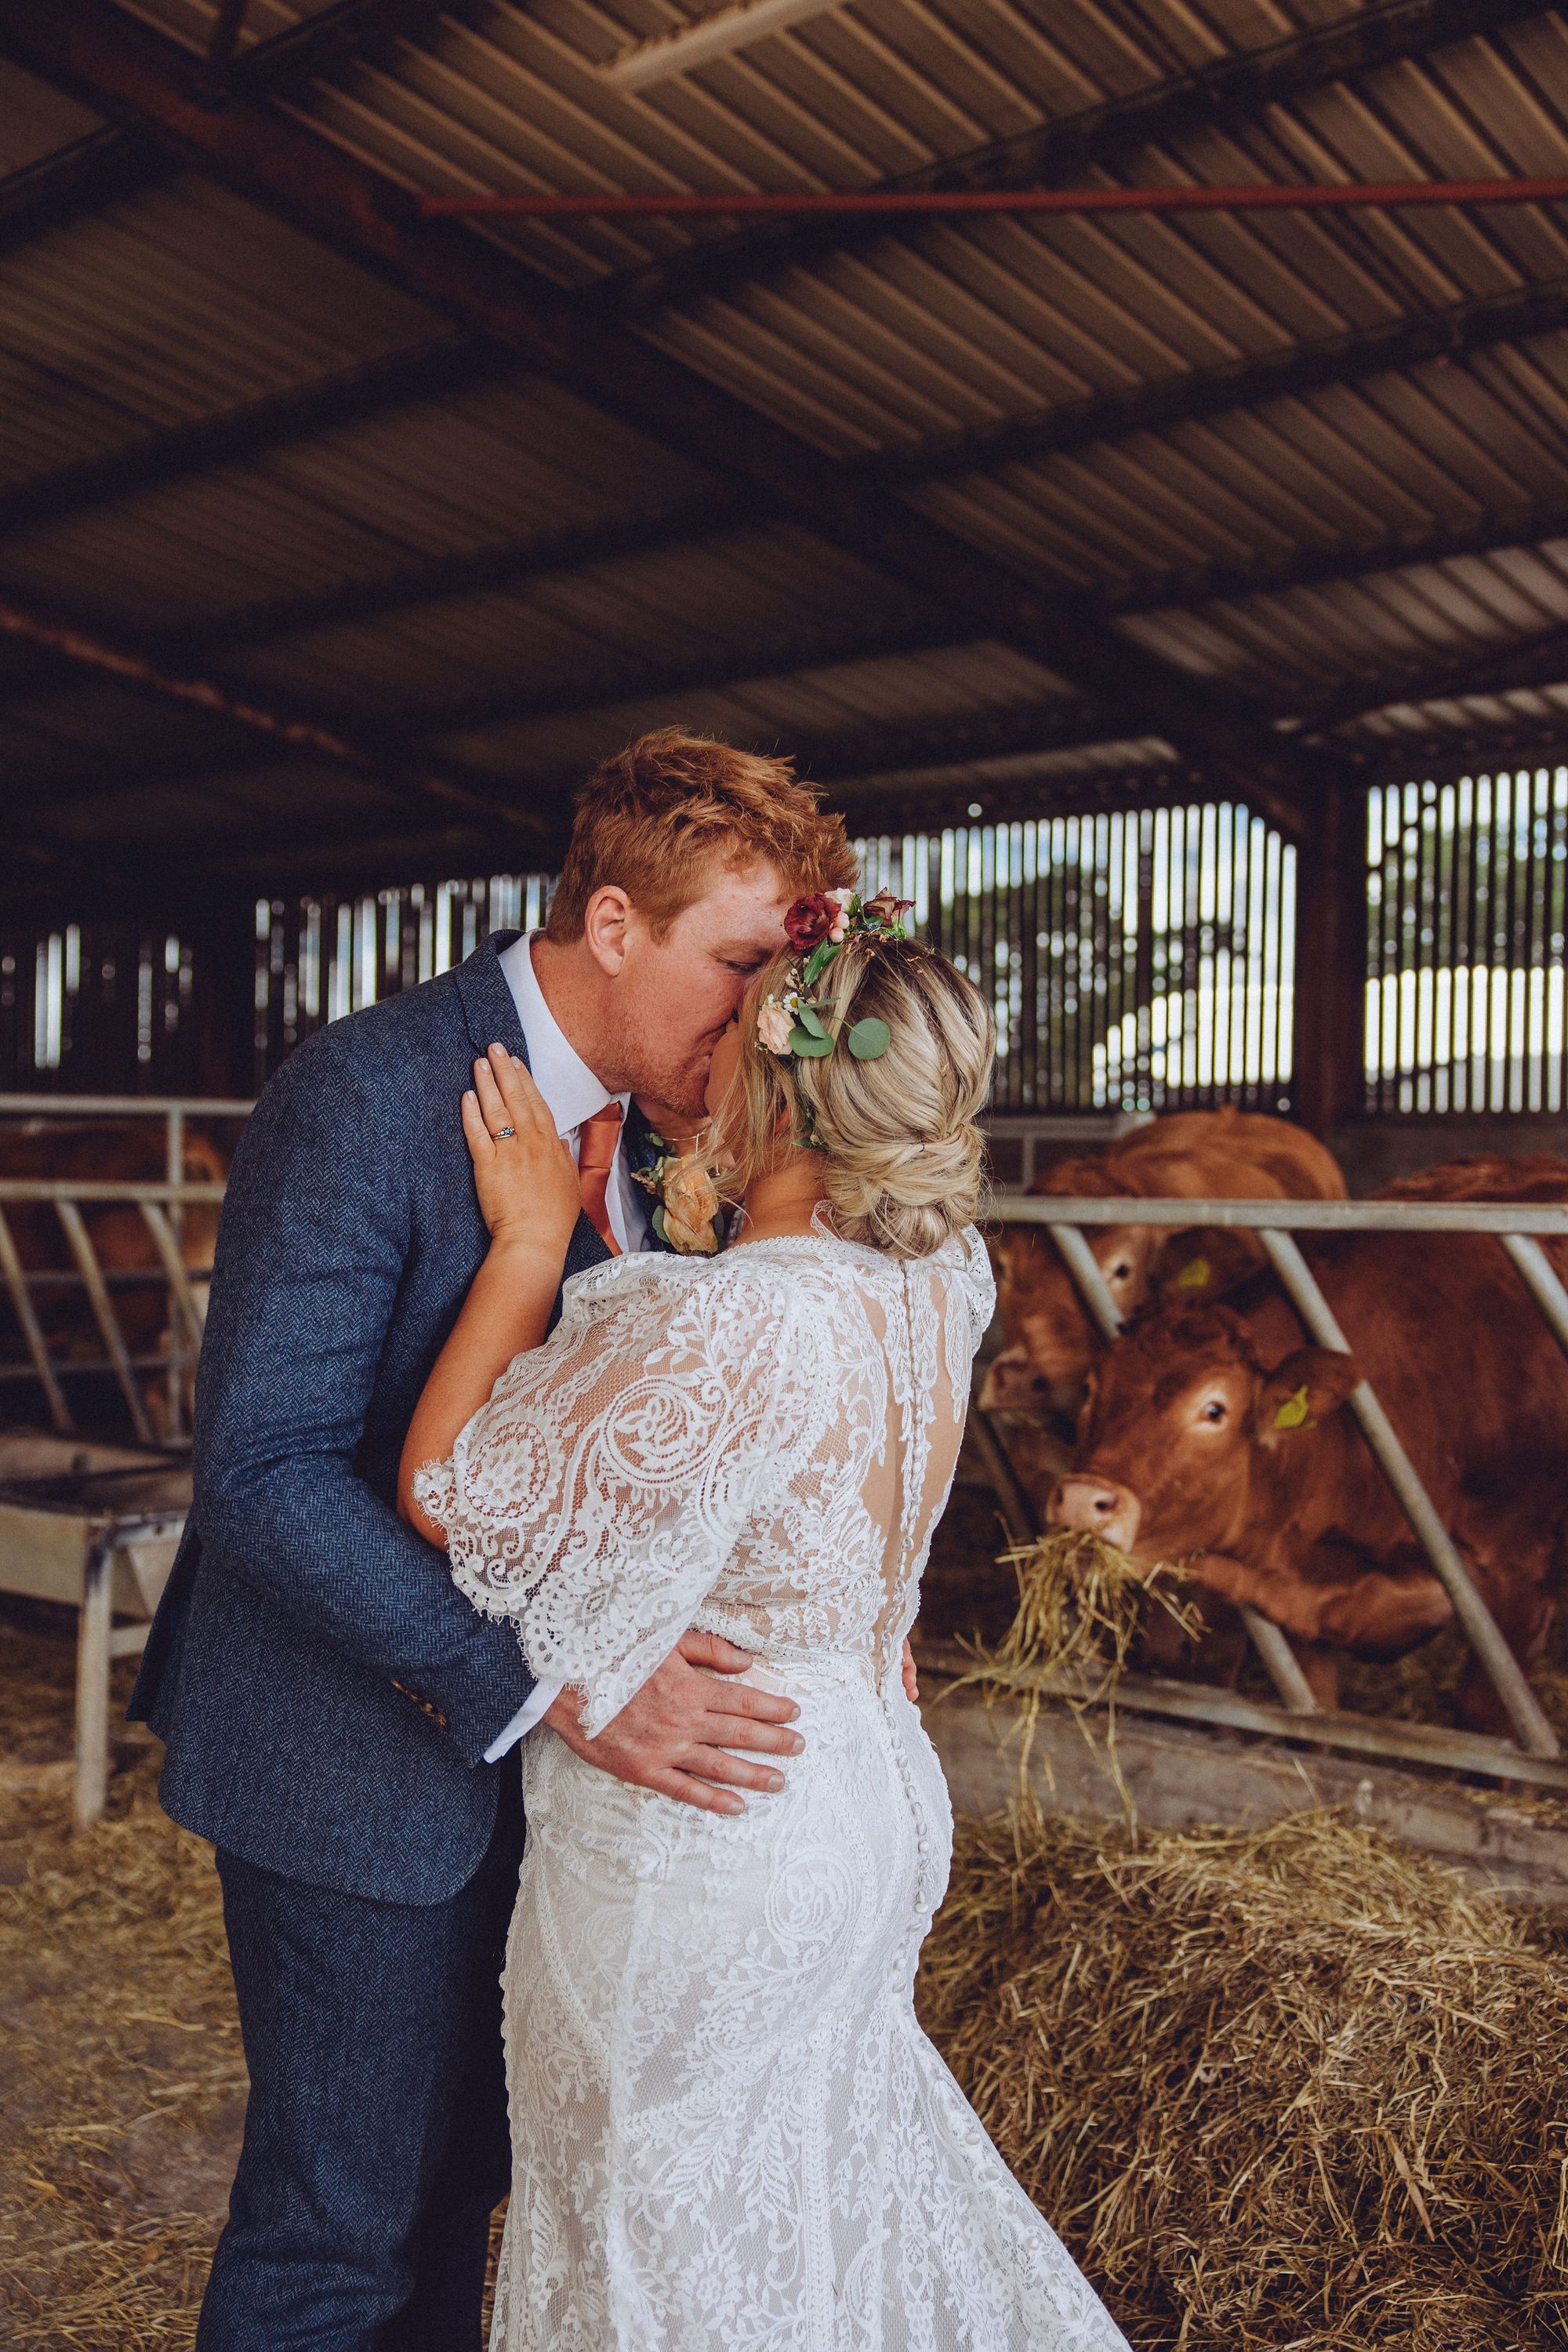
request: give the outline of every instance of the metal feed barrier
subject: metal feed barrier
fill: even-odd
[[[181,1224],[186,1208],[222,1202],[221,1183],[184,1181],[186,1117],[244,1119],[252,1107],[246,1102],[56,1096],[0,1096],[0,1120],[162,1118],[165,1128],[165,1181],[0,1178],[0,1278],[26,1349],[26,1360],[0,1366],[0,1378],[38,1385],[53,1431],[0,1430],[0,1591],[73,1607],[78,1612],[78,1667],[73,1793],[78,1826],[94,1822],[103,1811],[109,1763],[110,1671],[114,1660],[141,1653],[183,1531],[190,1496],[189,1465],[174,1446],[158,1447],[139,1376],[153,1370],[167,1379],[169,1432],[177,1441],[184,1430],[184,1382],[200,1352],[203,1305],[182,1258]],[[126,1276],[103,1267],[84,1212],[99,1205],[135,1206],[153,1243],[156,1268]],[[69,1391],[79,1375],[113,1376],[141,1449],[81,1441]],[[138,1356],[129,1345],[115,1307],[115,1292],[151,1281],[167,1288],[168,1352]],[[51,1348],[38,1308],[43,1298],[69,1285],[85,1295],[104,1354],[66,1357]],[[69,1270],[25,1268],[5,1212],[17,1204],[53,1207],[71,1256]]]
[[[1124,1674],[1115,1686],[1116,1704],[1133,1712],[1178,1717],[1366,1756],[1422,1762],[1568,1791],[1568,1769],[1559,1742],[1371,1385],[1363,1380],[1348,1400],[1365,1438],[1454,1608],[1457,1618],[1513,1725],[1518,1744],[1437,1726],[1405,1724],[1319,1706],[1280,1629],[1253,1608],[1241,1610],[1247,1629],[1280,1698],[1274,1707],[1218,1687]],[[1217,1227],[1255,1231],[1311,1339],[1326,1348],[1350,1353],[1350,1345],[1292,1234],[1301,1232],[1370,1232],[1492,1234],[1500,1239],[1565,1353],[1568,1349],[1568,1295],[1541,1245],[1542,1237],[1568,1241],[1568,1205],[1322,1201],[1268,1202],[1035,1197],[1000,1200],[991,1213],[998,1223],[1042,1226],[1051,1234],[1100,1333],[1113,1339],[1122,1328],[1115,1301],[1082,1232],[1085,1227],[1135,1224],[1178,1228]],[[1036,1533],[1029,1505],[997,1434],[977,1411],[973,1417],[977,1454],[1015,1536]],[[1070,1676],[1048,1678],[1042,1686],[1070,1697],[1087,1695],[1087,1685]]]
[[[37,1383],[56,1431],[73,1434],[79,1426],[66,1383],[80,1376],[113,1376],[139,1443],[158,1444],[137,1374],[161,1371],[166,1382],[168,1436],[176,1441],[184,1431],[184,1383],[200,1349],[203,1311],[179,1250],[183,1212],[187,1206],[221,1202],[222,1185],[184,1181],[187,1118],[245,1119],[254,1106],[245,1100],[36,1095],[0,1095],[0,1122],[89,1119],[105,1123],[155,1118],[163,1122],[165,1180],[160,1183],[0,1178],[0,1278],[26,1349],[26,1361],[0,1364],[0,1381]],[[103,1268],[81,1211],[94,1205],[135,1205],[146,1227],[157,1259],[156,1268],[125,1274]],[[166,1286],[169,1297],[167,1353],[136,1356],[128,1346],[113,1304],[116,1291],[150,1282]],[[37,1308],[43,1297],[63,1287],[84,1292],[104,1351],[100,1357],[60,1356],[52,1351]],[[5,1212],[6,1205],[52,1204],[73,1262],[69,1269],[24,1268]]]

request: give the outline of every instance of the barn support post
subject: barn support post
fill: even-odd
[[[190,931],[193,950],[197,1080],[200,1092],[210,1098],[244,1099],[255,1095],[258,1080],[256,971],[256,892],[226,892],[211,899]]]
[[[1363,1107],[1366,944],[1365,786],[1355,781],[1336,776],[1325,779],[1319,810],[1298,851],[1298,898],[1293,986],[1293,1058],[1292,1107],[1295,1118],[1317,1137],[1325,1137]]]

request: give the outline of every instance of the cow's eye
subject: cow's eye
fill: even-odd
[[[1222,1423],[1226,1417],[1226,1408],[1221,1401],[1210,1400],[1200,1408],[1200,1420],[1212,1424]]]
[[[1124,1281],[1130,1278],[1131,1268],[1127,1261],[1119,1261],[1110,1270],[1110,1280]]]

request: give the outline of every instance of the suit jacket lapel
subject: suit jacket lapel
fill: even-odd
[[[522,935],[515,929],[492,932],[454,972],[475,1055],[482,1056],[491,1043],[500,1043],[528,1064],[527,1045],[511,991],[499,961],[500,953]],[[578,1220],[571,1236],[563,1267],[563,1278],[608,1259],[612,1253],[584,1213]]]

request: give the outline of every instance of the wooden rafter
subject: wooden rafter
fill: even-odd
[[[1353,681],[1330,698],[1302,709],[1303,731],[1316,738],[1381,710],[1415,706],[1452,698],[1505,693],[1544,685],[1568,682],[1568,625],[1551,624],[1521,638],[1486,650],[1470,652],[1371,680]]]
[[[170,176],[172,166],[167,152],[136,131],[110,125],[91,132],[0,181],[0,253],[29,242],[43,234],[99,212],[106,205]]]
[[[820,785],[834,797],[890,773],[951,768],[968,761],[1090,745],[1113,731],[1113,720],[1080,701],[1043,698],[1022,705],[939,714],[898,724],[858,724],[841,730],[783,737],[766,724],[734,726],[730,734],[740,747],[792,756],[798,772]],[[531,795],[566,791],[581,780],[582,761],[540,761],[524,742],[518,747],[515,762],[518,776]],[[604,749],[614,749],[622,737],[619,727],[607,718]]]
[[[233,64],[226,79],[229,90],[253,98],[295,90],[313,79],[362,58],[379,55],[400,40],[416,40],[444,17],[461,14],[463,0],[336,0],[336,4],[321,9],[287,32],[256,44]]]
[[[987,189],[1059,185],[1120,163],[1151,144],[1249,118],[1340,80],[1548,12],[1549,0],[1388,0],[1258,50],[1251,51],[882,184],[896,188]],[[806,222],[735,236],[616,278],[599,298],[605,308],[622,319],[647,318],[661,309],[725,292],[889,233],[886,223]]]
[[[288,636],[358,623],[441,600],[512,587],[731,530],[761,519],[761,502],[721,493],[682,502],[656,515],[578,526],[540,539],[440,558],[385,578],[353,581],[334,588],[216,616],[205,628],[171,630],[165,643],[187,657],[263,645]]]
[[[223,614],[200,629],[173,629],[158,640],[160,652],[186,658],[272,642],[280,637],[418,607],[437,599],[503,587],[518,588],[616,557],[681,546],[759,518],[741,499],[685,502],[653,519],[565,531],[549,538],[435,561],[387,578],[352,582],[342,587]],[[1510,512],[1442,523],[1416,534],[1399,534],[1370,545],[1290,549],[1274,557],[1246,563],[1208,562],[1172,568],[1085,602],[1108,620],[1121,614],[1342,584],[1460,558],[1528,548],[1568,536],[1567,496]],[[694,691],[681,672],[668,686],[655,671],[649,691]],[[740,682],[739,673],[726,666],[717,679],[697,669],[695,686]],[[530,715],[526,699],[514,707],[505,697],[492,707],[500,716]]]
[[[1226,364],[1114,389],[863,462],[866,476],[888,488],[904,488],[1019,462],[1034,461],[1101,443],[1335,387],[1557,331],[1568,324],[1568,278],[1512,289]]]
[[[217,0],[208,36],[205,62],[209,78],[220,86],[226,78],[242,32],[250,0]]]
[[[679,717],[679,704],[706,694],[790,683],[805,673],[828,672],[851,665],[948,649],[964,641],[945,614],[893,629],[873,623],[858,638],[801,639],[794,647],[768,649],[752,645],[722,654],[701,652],[683,664],[617,665],[613,677],[578,677],[542,691],[503,686],[420,714],[416,724],[432,740],[489,728],[568,719],[592,723],[601,711],[611,727],[628,706],[665,704],[670,724]]]
[[[99,0],[79,0],[68,13],[37,12],[29,0],[0,0],[0,34],[13,52],[121,120],[133,121],[184,154],[499,341],[521,350],[531,363],[678,449],[697,452],[710,470],[758,489],[862,562],[942,600],[968,631],[998,635],[1127,713],[1132,728],[1173,740],[1222,789],[1239,793],[1293,834],[1326,772],[1321,755],[1307,759],[1211,682],[1184,675],[1086,617],[1077,598],[1046,596],[991,558],[839,467],[703,377],[599,320],[506,254],[463,231],[413,220],[404,192],[293,123],[241,102],[213,110],[194,91],[191,62]]]
[[[1552,540],[1568,538],[1568,494],[1510,512],[1437,523],[1420,532],[1394,535],[1370,545],[1290,549],[1277,557],[1232,565],[1223,561],[1179,567],[1132,582],[1127,588],[1104,599],[1100,609],[1108,614],[1154,611],[1175,603],[1229,601],[1304,588],[1333,586],[1417,567],[1510,550],[1527,550]]]
[[[0,494],[0,536],[58,520],[66,515],[176,480],[207,467],[244,460],[302,438],[355,423],[416,401],[447,394],[497,373],[505,362],[492,348],[445,333],[414,348],[369,361],[342,373],[173,428],[78,462]]]
[[[292,712],[206,679],[164,672],[142,655],[59,614],[39,613],[8,598],[0,602],[0,635],[37,648],[81,672],[110,678],[126,688],[232,725],[240,733],[265,739],[281,757],[316,758],[366,776],[416,810],[465,811],[528,835],[540,833],[542,819],[508,803],[488,781],[426,770],[389,741],[328,728],[310,715]]]

